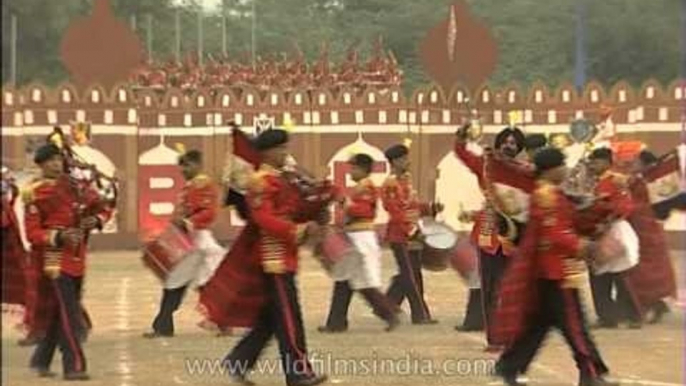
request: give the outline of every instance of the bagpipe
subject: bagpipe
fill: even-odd
[[[259,168],[261,161],[259,153],[253,145],[252,140],[236,123],[232,121],[228,123],[232,128],[232,134],[233,150],[230,156],[232,160],[229,170],[225,171],[224,182],[226,186],[226,191],[224,201],[224,206],[234,206],[243,219],[249,219],[249,209],[244,197],[247,190],[247,182],[251,174]],[[327,223],[330,216],[328,209],[329,205],[339,196],[339,192],[329,180],[317,178],[311,173],[294,162],[290,162],[283,170],[281,175],[291,187],[299,193],[299,203],[296,211],[297,215],[296,221],[302,221],[308,219],[316,219],[321,224]]]
[[[55,126],[52,133],[47,136],[47,142],[55,145],[60,149],[64,164],[64,171],[69,183],[71,190],[75,197],[78,204],[74,207],[75,215],[75,221],[78,225],[81,219],[94,215],[104,209],[114,210],[117,205],[119,197],[119,180],[114,176],[109,176],[102,172],[94,165],[88,163],[77,154],[71,147],[70,140],[64,133],[61,127]],[[96,205],[90,205],[87,207],[85,191],[90,188],[95,189],[98,195],[98,200]],[[87,238],[87,233],[84,238]]]
[[[486,146],[483,157],[482,178],[483,191],[486,201],[486,206],[481,216],[482,221],[489,222],[501,237],[514,244],[518,243],[521,238],[525,224],[528,220],[530,196],[535,187],[534,165],[519,160],[507,157]],[[457,130],[456,135],[466,141],[474,141],[477,137],[473,132],[473,123],[469,122],[463,125]]]

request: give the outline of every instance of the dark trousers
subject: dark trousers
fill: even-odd
[[[306,342],[294,272],[284,274],[265,274],[268,300],[264,306],[252,330],[242,338],[225,359],[225,364],[229,372],[236,375],[245,373],[252,369],[272,336],[276,336],[287,383],[298,382],[313,377],[314,372],[307,356]]]
[[[613,325],[623,320],[628,320],[634,322],[641,322],[641,315],[625,283],[621,273],[605,273],[603,274],[590,276],[590,281],[595,311],[598,318],[601,323]],[[613,287],[616,291],[616,298],[613,298],[612,293]]]
[[[498,249],[493,255],[482,250],[479,250],[479,254],[481,287],[481,297],[484,321],[486,329],[487,341],[491,342],[490,330],[489,326],[492,326],[492,317],[497,299],[500,282],[506,269],[507,257],[502,253],[502,249]]]
[[[348,312],[350,303],[354,292],[350,286],[348,281],[336,281],[334,287],[331,301],[330,310],[326,323],[326,327],[335,330],[345,330],[348,326]],[[384,321],[389,322],[396,317],[396,308],[385,295],[376,288],[365,288],[358,291],[372,309],[374,314]]]
[[[482,304],[482,290],[478,288],[469,290],[467,306],[462,325],[462,328],[473,330],[482,330],[484,327],[484,316]]]
[[[80,341],[85,333],[84,321],[81,304],[82,277],[76,277],[64,274],[60,274],[56,279],[51,280],[52,290],[56,300],[56,310],[45,336],[37,345],[30,361],[30,367],[38,369],[49,369],[57,346],[62,354],[63,373],[86,372],[86,361]]]
[[[519,339],[502,354],[497,364],[497,368],[500,373],[510,375],[522,374],[526,372],[551,328],[556,328],[560,330],[574,354],[574,359],[583,379],[595,378],[606,374],[608,370],[601,357],[588,331],[578,289],[570,288],[566,289],[562,288],[559,281],[547,280],[539,280],[539,305],[537,315],[533,318],[529,328]]]
[[[399,243],[392,243],[391,246],[399,271],[393,278],[390,286],[387,291],[386,295],[392,303],[397,306],[401,305],[406,297],[409,302],[411,310],[411,318],[413,323],[419,323],[430,320],[431,316],[427,305],[424,299],[423,275],[421,269],[421,251],[412,250],[408,250],[407,245]]]
[[[163,292],[159,311],[153,322],[153,330],[157,333],[162,335],[171,336],[174,334],[174,327],[173,314],[179,307],[187,290],[187,286],[183,286],[175,289],[163,289]]]

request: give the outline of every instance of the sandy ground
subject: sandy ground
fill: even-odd
[[[466,300],[466,288],[453,272],[426,273],[425,279],[428,304],[441,324],[429,326],[412,326],[406,322],[395,332],[385,333],[381,322],[374,318],[361,299],[356,298],[351,309],[351,330],[346,334],[322,335],[316,331],[327,311],[332,283],[314,260],[305,255],[299,281],[309,347],[316,366],[329,374],[331,384],[356,385],[496,385],[502,383],[486,374],[495,357],[484,352],[483,336],[479,333],[458,333],[452,329],[461,319]],[[96,386],[191,385],[217,385],[230,384],[226,376],[209,368],[236,343],[241,331],[232,337],[218,337],[195,326],[200,318],[195,310],[196,294],[191,293],[176,316],[177,336],[170,339],[146,340],[142,338],[157,310],[161,289],[155,278],[141,264],[135,251],[93,253],[86,285],[85,302],[94,320],[95,329],[85,348],[92,380],[84,384]],[[684,384],[684,302],[677,302],[662,324],[633,331],[625,328],[593,332],[598,344],[614,375],[627,385],[675,386]],[[19,332],[12,328],[17,319],[4,314],[2,334],[2,384],[11,386],[64,384],[60,377],[49,380],[36,378],[27,368],[31,349],[18,347]],[[530,383],[553,386],[576,384],[577,373],[569,351],[558,334],[553,333],[528,374]],[[261,385],[283,385],[283,378],[277,373],[268,374],[278,357],[274,343],[265,351],[262,372],[251,377]],[[385,276],[389,277],[395,269],[390,255],[384,257]],[[52,370],[61,372],[61,365],[58,353]],[[679,268],[681,286],[685,282],[683,266]],[[202,363],[206,363],[205,373],[199,371]]]

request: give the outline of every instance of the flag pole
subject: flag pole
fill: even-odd
[[[575,61],[575,84],[578,93],[582,92],[586,82],[586,54],[585,37],[586,9],[585,0],[576,0],[576,25],[575,40],[576,44]]]
[[[227,53],[227,26],[226,7],[226,3],[222,1],[222,6],[221,10],[222,20],[221,26],[222,28],[222,52],[225,57]]]
[[[147,14],[147,45],[149,62],[150,60],[152,63],[153,57],[153,29],[152,31],[153,23],[153,19],[152,14]]]
[[[198,36],[197,34],[198,42],[198,63],[201,67],[203,64],[203,57],[204,53],[203,40],[203,10],[200,8],[198,11]]]
[[[17,38],[18,40],[17,31],[17,17],[14,13],[11,17],[11,79],[11,83],[13,87],[17,87]]]
[[[181,9],[177,8],[175,14],[175,50],[177,64],[181,62],[181,15],[180,10]]]
[[[252,0],[251,3],[252,8],[251,31],[251,40],[252,62],[252,67],[255,68],[256,62],[256,25],[257,21],[256,6],[256,0]]]

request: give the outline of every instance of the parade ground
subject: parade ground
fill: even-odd
[[[305,254],[299,279],[308,345],[314,366],[329,374],[331,385],[497,385],[503,383],[489,375],[496,357],[483,351],[484,342],[482,333],[458,333],[453,327],[461,321],[468,291],[453,270],[424,274],[427,299],[435,318],[441,322],[437,325],[415,326],[409,324],[407,310],[401,327],[390,333],[384,332],[382,323],[373,316],[360,297],[354,298],[350,316],[350,330],[345,334],[325,335],[316,331],[326,317],[333,283],[314,259]],[[191,292],[175,318],[177,333],[175,338],[148,340],[140,336],[148,329],[157,310],[161,291],[159,283],[141,263],[137,251],[92,253],[85,289],[85,303],[93,319],[94,329],[85,346],[91,380],[83,384],[95,386],[228,385],[230,381],[217,364],[239,338],[243,331],[236,331],[234,335],[218,337],[196,325],[202,319],[196,310],[196,294]],[[603,355],[613,373],[624,385],[675,386],[684,384],[684,302],[671,302],[672,310],[660,325],[646,325],[639,331],[624,327],[614,330],[597,330],[593,332]],[[28,370],[31,349],[16,345],[21,333],[14,328],[18,318],[3,314],[2,343],[2,384],[14,386],[62,385],[60,355],[56,355],[52,370],[58,372],[58,378],[40,379]],[[558,334],[553,333],[528,374],[529,383],[550,386],[577,384],[577,373],[570,352]],[[273,340],[259,365],[258,372],[250,377],[259,385],[284,385],[284,380],[280,373],[276,344]],[[396,269],[389,253],[383,257],[386,280]],[[684,266],[675,260],[681,287],[684,283]],[[591,304],[587,296],[586,305],[590,317]]]

